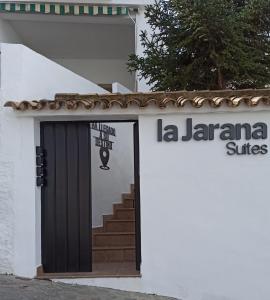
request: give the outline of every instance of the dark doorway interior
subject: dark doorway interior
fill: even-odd
[[[91,138],[94,124],[102,124],[99,122],[41,122],[41,147],[44,153],[45,184],[42,188],[42,265],[44,274],[48,273],[53,274],[61,273],[65,274],[78,273],[87,273],[98,276],[107,275],[126,276],[139,274],[141,260],[140,247],[140,206],[139,183],[139,146],[138,125],[137,121],[132,121],[133,126],[134,174],[133,180],[129,193],[124,195],[120,202],[114,206],[113,214],[102,224],[104,228],[93,228],[93,211],[92,207],[93,193],[93,178],[96,174],[91,161],[93,153],[93,143],[105,143]],[[129,226],[129,222],[134,224],[134,238],[129,230],[122,232],[120,227],[118,232],[117,226],[123,226],[124,222]],[[100,167],[106,167],[106,151],[100,148],[100,156],[103,160]],[[130,252],[133,243],[130,239],[134,239],[134,252]],[[124,255],[125,259],[117,261],[118,256]],[[127,243],[123,249],[118,246]],[[108,235],[109,240],[105,241]]]

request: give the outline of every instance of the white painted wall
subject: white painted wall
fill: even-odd
[[[72,282],[160,294],[177,297],[184,300],[236,300],[240,299],[251,300],[269,300],[270,288],[268,280],[270,273],[270,208],[269,199],[270,153],[264,156],[227,156],[225,150],[225,142],[220,140],[200,142],[193,141],[185,142],[157,143],[156,138],[156,123],[158,118],[162,118],[165,125],[176,124],[183,130],[186,117],[193,117],[193,122],[212,123],[225,123],[264,122],[268,124],[268,140],[257,141],[258,144],[266,143],[269,147],[270,112],[265,111],[232,113],[199,113],[198,109],[195,114],[150,115],[148,109],[148,115],[139,116],[140,141],[141,199],[142,277],[137,279],[127,278],[121,280],[112,278],[65,280],[65,282]],[[239,144],[245,143],[242,139]]]
[[[254,299],[267,300],[270,294],[270,287],[266,279],[269,275],[270,259],[270,212],[268,180],[270,173],[270,154],[263,156],[236,156],[230,157],[225,154],[225,143],[217,139],[212,142],[190,142],[156,143],[156,117],[145,117],[140,119],[141,154],[142,246],[143,259],[142,272],[146,280],[151,280],[155,276],[155,287],[161,293],[177,296],[182,299],[219,300]],[[266,122],[270,129],[269,112],[243,114],[211,114],[193,115],[194,122],[210,123],[225,123]],[[166,124],[174,123],[183,128],[186,116],[165,116]],[[149,219],[149,212],[155,207],[154,218]],[[158,222],[166,216],[166,223]],[[265,140],[252,143],[264,144]],[[266,142],[269,148],[269,136]],[[147,133],[143,128],[148,128]]]
[[[144,56],[144,48],[141,43],[140,40],[140,35],[142,31],[146,31],[150,35],[152,31],[145,17],[145,9],[142,5],[136,15],[135,34],[135,43],[136,55],[140,56]],[[139,92],[146,92],[150,91],[151,87],[147,83],[147,79],[141,78],[140,77],[138,72],[136,72],[136,76],[137,80],[136,85],[138,93]],[[149,0],[148,3],[149,4],[153,2],[152,0]]]
[[[132,91],[127,88],[119,83],[118,82],[114,82],[112,85],[112,92],[115,93],[121,93],[123,94],[128,93],[132,93]]]
[[[70,17],[41,15],[37,16],[33,15],[16,14],[16,16],[10,15],[4,17],[10,17],[10,22],[15,30],[20,34],[26,46],[56,62],[85,78],[98,84],[109,84],[116,81],[133,90],[135,86],[135,78],[134,74],[130,74],[127,69],[127,63],[129,55],[135,52],[134,39],[134,25],[131,19],[127,16],[121,17],[117,16],[113,17],[84,17],[76,16]],[[73,36],[71,44],[70,37]]]
[[[135,79],[134,74],[129,73],[127,69],[127,59],[65,59],[53,59],[58,63],[89,80],[90,80],[98,84],[111,84],[116,81],[130,89],[134,91],[135,85]]]
[[[0,43],[19,43],[21,42],[21,38],[20,37],[13,28],[11,24],[7,21],[0,18]]]
[[[14,192],[11,186],[12,182],[14,178],[14,164],[11,162],[4,159],[1,154],[2,151],[0,150],[0,213],[0,267],[1,273],[11,272],[12,268],[13,261],[14,245],[14,239],[13,241],[14,233],[14,224],[12,218],[14,215],[14,209],[13,202]],[[0,148],[1,150],[3,146],[3,142],[2,135],[3,129],[1,125],[0,130]]]
[[[37,21],[33,22],[33,15],[29,15],[27,19],[22,20],[14,18],[9,21],[0,19],[0,42],[21,42],[16,32],[17,31],[26,45],[40,53],[54,60],[74,72],[96,83],[109,83],[118,82],[132,91],[136,89],[139,91],[149,91],[150,87],[146,83],[146,79],[139,80],[135,85],[135,74],[130,74],[127,70],[126,64],[129,55],[135,52],[139,55],[142,55],[144,50],[140,42],[139,36],[142,30],[151,31],[144,17],[144,4],[150,4],[152,0],[143,1],[116,0],[112,1],[100,1],[107,5],[113,4],[122,5],[129,5],[138,7],[139,11],[136,15],[136,33],[133,32],[133,26],[121,26],[101,24],[81,24],[73,19],[62,23],[63,19],[53,19],[47,22],[42,18]],[[72,32],[76,41],[71,46],[68,37]],[[137,41],[134,48],[134,39]],[[90,37],[85,40],[85,36]],[[101,37],[96,40],[96,36]],[[91,42],[95,40],[94,44]],[[80,47],[77,45],[84,45]]]
[[[101,148],[95,146],[95,141],[94,136],[99,136],[99,132],[94,130],[91,133],[92,137],[91,152],[92,176],[92,227],[103,226],[103,220],[102,216],[108,214],[112,214],[113,210],[113,203],[122,203],[122,193],[131,193],[130,185],[134,183],[134,177],[133,132],[133,123],[103,123],[116,129],[116,137],[110,135],[110,140],[113,141],[113,150],[110,151],[110,159],[108,165],[111,170],[103,170],[99,168],[102,165],[99,154],[99,149]]]
[[[1,85],[3,88],[4,96],[9,99],[12,99],[16,97],[16,99],[40,99],[44,98],[53,99],[56,92],[57,93],[78,93],[79,90],[82,93],[89,93],[93,91],[100,93],[106,93],[106,91],[95,84],[85,79],[26,47],[21,45],[2,44],[1,48],[2,54],[1,53],[2,71]],[[63,86],[62,82],[66,82],[69,83]]]
[[[46,98],[51,100],[56,92],[99,93],[106,93],[106,91],[29,49],[21,45],[1,44],[1,79],[0,102],[0,225],[0,274],[5,272],[30,277],[35,276],[35,269],[40,263],[40,191],[35,186],[35,146],[39,144],[39,136],[38,121],[31,118],[17,118],[13,112],[2,107],[7,100],[39,99]]]

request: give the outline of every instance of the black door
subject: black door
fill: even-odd
[[[139,133],[138,122],[135,122],[133,126],[134,148],[134,175],[135,197],[135,232],[136,254],[136,270],[140,271],[141,259],[141,224],[140,203],[140,185],[139,154]]]
[[[41,125],[41,145],[44,149],[45,159],[46,182],[42,189],[42,263],[44,272],[90,272],[92,267],[91,250],[91,188],[90,184],[91,180],[90,127],[88,123],[70,122],[43,122]]]

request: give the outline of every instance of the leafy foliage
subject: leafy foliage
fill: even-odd
[[[150,34],[145,31],[141,32],[140,37],[144,50],[144,55],[140,57],[135,55],[130,56],[128,64],[129,71],[136,71],[151,85],[153,90],[189,90],[237,88],[261,88],[270,83],[270,0],[160,0],[146,7],[145,17],[152,30]]]

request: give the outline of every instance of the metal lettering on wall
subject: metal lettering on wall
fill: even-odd
[[[99,153],[102,165],[99,167],[103,170],[109,170],[110,168],[108,165],[109,160],[110,156],[110,152],[112,149],[113,142],[111,141],[110,140],[110,136],[116,136],[116,133],[115,128],[109,126],[105,124],[99,123],[97,123],[93,122],[95,123],[90,123],[90,127],[91,129],[99,132],[99,136],[94,136],[95,142],[95,146],[99,147],[100,148]]]
[[[266,140],[268,136],[268,128],[266,123],[262,122],[257,122],[253,124],[247,123],[239,123],[233,124],[229,123],[219,124],[220,123],[212,124],[201,124],[203,123],[194,124],[192,118],[186,118],[186,125],[184,129],[178,127],[178,126],[171,124],[164,126],[162,118],[157,120],[157,138],[158,142],[177,142],[179,141],[188,142],[192,140],[197,141],[212,141],[218,138],[223,141],[228,141],[225,146],[226,150],[226,154],[230,156],[235,155],[264,155],[268,153],[268,145],[264,143],[262,144],[253,144],[249,142],[240,145],[237,141],[245,140],[248,141]],[[179,132],[183,133],[179,137]]]

